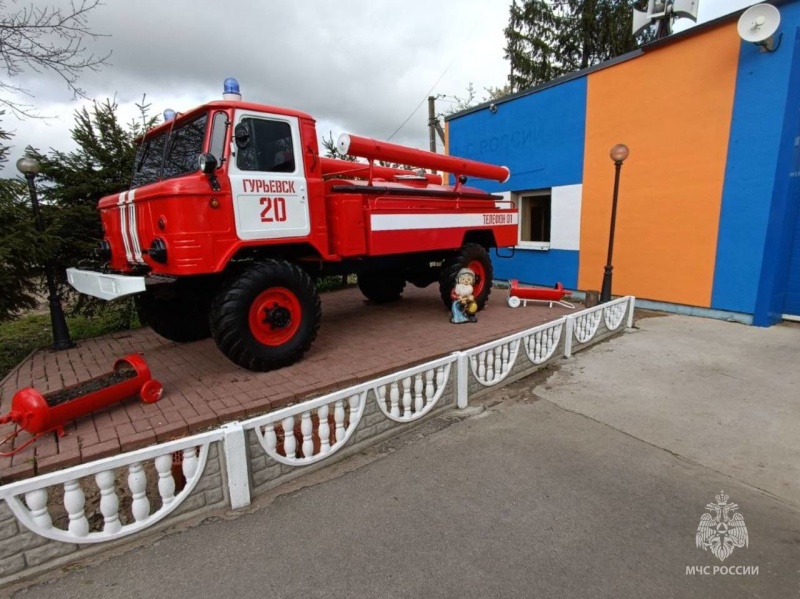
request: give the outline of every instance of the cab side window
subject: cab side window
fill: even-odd
[[[224,157],[224,152],[225,142],[228,125],[228,116],[223,112],[217,112],[213,115],[209,151],[216,159],[218,165],[222,165]]]
[[[284,122],[248,117],[241,120],[234,130],[234,137],[238,149],[236,158],[238,170],[253,171],[291,173],[295,171],[294,152],[290,124]]]

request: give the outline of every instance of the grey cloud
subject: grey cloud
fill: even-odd
[[[441,34],[445,24],[454,22],[448,3],[412,0],[402,5],[371,2],[261,2],[246,0],[214,4],[178,0],[167,2],[113,2],[97,10],[91,21],[95,31],[111,33],[92,46],[97,53],[113,49],[112,66],[99,73],[88,74],[80,81],[89,92],[114,89],[122,101],[139,99],[142,93],[177,94],[191,92],[211,100],[219,96],[224,77],[237,76],[246,99],[304,110],[319,119],[334,121],[354,132],[385,138],[405,119],[443,69],[452,41]],[[425,113],[421,108],[415,124],[416,137],[425,137]]]

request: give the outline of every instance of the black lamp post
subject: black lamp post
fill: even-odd
[[[616,217],[618,194],[621,168],[623,163],[629,155],[629,148],[623,144],[617,144],[610,150],[610,156],[615,165],[615,178],[613,194],[609,239],[607,262],[604,271],[600,300],[601,304],[611,300],[612,276],[613,267],[612,262]]]
[[[59,350],[67,349],[75,346],[70,337],[67,325],[55,284],[53,262],[48,258],[45,263],[45,273],[49,296],[49,307],[53,337],[53,350]],[[26,178],[31,199],[35,220],[36,229],[41,236],[44,231],[34,179],[38,175],[39,165],[36,160],[28,157],[21,157],[16,164],[17,168]]]

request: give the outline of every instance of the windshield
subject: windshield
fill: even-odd
[[[149,138],[138,148],[133,178],[131,187],[135,188],[161,180],[178,177],[198,170],[197,157],[203,150],[207,119],[207,115],[203,114],[199,117]]]

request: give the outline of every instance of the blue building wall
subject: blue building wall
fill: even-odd
[[[762,270],[769,260],[774,261],[777,247],[765,250],[770,222],[773,201],[786,192],[777,189],[781,182],[776,180],[780,152],[785,145],[781,137],[785,133],[787,100],[789,92],[789,73],[793,62],[795,34],[800,14],[800,5],[794,3],[781,6],[783,41],[777,52],[763,53],[752,43],[741,44],[720,218],[711,305],[715,309],[755,314],[757,297],[767,290],[760,290],[760,285],[770,285],[762,276]]]
[[[531,190],[578,184],[582,183],[587,88],[586,77],[581,77],[516,100],[498,105],[495,113],[486,108],[451,121],[449,127],[449,154],[510,167],[511,175],[509,181],[502,183],[474,179],[469,184],[491,192]],[[579,252],[571,249],[532,250],[519,248],[512,259],[493,258],[496,279],[516,278],[523,282],[551,286],[560,281],[567,288],[576,289],[578,281]]]
[[[775,179],[775,187],[771,205],[757,300],[754,316],[754,324],[764,326],[780,321],[783,313],[800,314],[800,302],[787,303],[787,287],[789,283],[789,268],[792,240],[798,223],[798,203],[800,195],[800,157],[796,140],[800,138],[800,29],[790,29],[786,19],[783,24],[784,40],[793,57],[790,74],[788,95],[784,115],[784,124],[779,149]],[[795,17],[795,23],[800,24],[800,6],[787,7],[782,13]],[[800,277],[800,272],[792,272],[793,277]]]
[[[517,279],[521,282],[551,287],[560,282],[568,289],[578,289],[578,279],[579,252],[575,251],[551,249],[546,251],[526,250],[517,250],[513,258],[505,259],[492,255],[492,262],[494,269],[494,278],[502,280]]]

